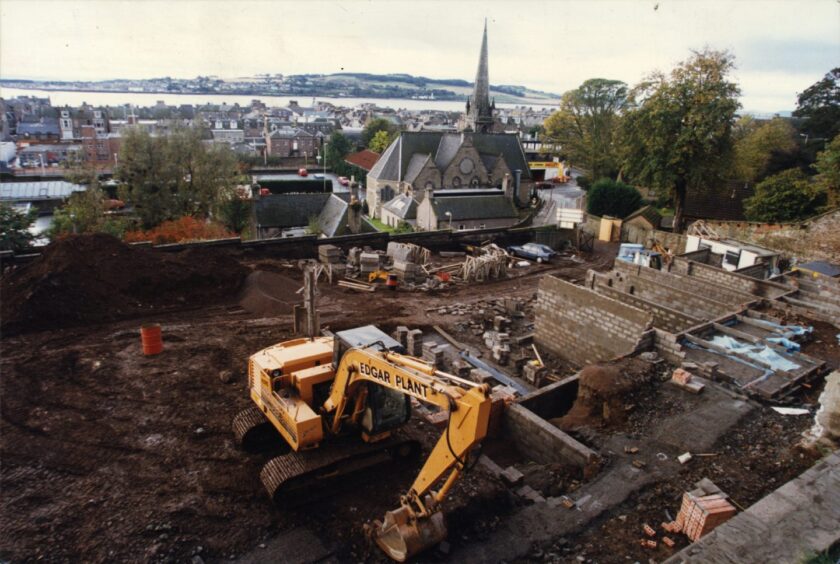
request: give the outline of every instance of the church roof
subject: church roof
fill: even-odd
[[[403,132],[386,150],[368,175],[377,180],[409,180],[408,170],[412,163],[418,163],[413,158],[417,153],[425,157],[430,154],[434,155],[435,165],[441,170],[448,166],[463,142],[462,134],[424,131],[420,132]],[[464,133],[470,137],[472,143],[484,162],[485,156],[492,158],[502,157],[511,171],[522,170],[522,179],[530,179],[530,173],[524,151],[518,136],[514,134],[472,133]]]
[[[415,153],[411,158],[405,174],[405,181],[414,183],[413,182],[419,174],[425,165],[430,159],[430,154]]]

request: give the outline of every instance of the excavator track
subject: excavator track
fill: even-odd
[[[288,446],[272,424],[256,406],[251,406],[239,412],[234,418],[232,424],[234,434],[237,445],[249,452],[262,452],[273,449],[284,447],[288,450]]]
[[[275,457],[265,464],[260,474],[261,481],[269,495],[276,504],[288,508],[331,494],[339,485],[340,479],[357,473],[367,468],[394,460],[408,458],[420,452],[421,445],[419,441],[402,433],[375,443],[364,443],[356,437],[332,440],[328,448],[291,453]]]

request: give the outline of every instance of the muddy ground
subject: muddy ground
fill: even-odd
[[[200,300],[160,295],[147,298],[152,315],[143,315],[143,301],[134,301],[121,268],[95,286],[95,294],[120,311],[103,309],[101,304],[84,303],[93,292],[78,294],[82,304],[65,304],[53,321],[62,328],[42,330],[51,320],[43,304],[26,304],[15,318],[14,334],[2,339],[1,379],[0,466],[0,559],[11,561],[185,561],[196,555],[209,561],[240,556],[281,531],[303,524],[318,534],[341,561],[380,558],[363,539],[362,525],[394,508],[420,466],[395,467],[333,499],[322,500],[304,509],[285,511],[270,504],[257,478],[264,459],[235,450],[229,425],[235,412],[248,405],[244,371],[249,354],[291,336],[291,304],[297,303],[301,276],[292,263],[268,257],[234,256],[229,258],[259,275],[244,282],[239,289],[211,299],[219,287],[230,288],[230,276],[202,290]],[[455,300],[466,302],[488,296],[526,296],[534,294],[540,273],[551,272],[581,280],[589,267],[607,268],[611,262],[611,248],[586,261],[560,260],[555,264],[516,269],[510,279],[423,293],[378,291],[374,295],[321,284],[319,302],[322,325],[336,330],[374,323],[389,332],[398,325],[451,327],[452,318],[426,309]],[[459,483],[448,506],[451,542],[462,543],[489,533],[497,516],[516,503],[495,479],[490,479],[480,467]],[[18,300],[27,281],[52,301],[73,299],[80,285],[72,276],[68,295],[60,295],[61,284],[42,267],[3,286],[4,294]],[[138,327],[150,321],[162,324],[166,350],[159,356],[143,357]],[[427,432],[429,448],[438,432],[417,421]],[[166,258],[167,269],[177,266],[181,253]],[[122,293],[103,294],[109,281]],[[219,374],[232,372],[232,381],[224,383]]]
[[[3,336],[0,363],[0,484],[0,561],[170,562],[231,560],[253,552],[283,531],[304,527],[313,532],[338,562],[384,561],[384,557],[364,539],[362,525],[396,507],[419,467],[419,462],[398,464],[377,472],[375,480],[356,482],[346,492],[295,510],[285,510],[270,503],[257,477],[266,458],[242,453],[234,447],[229,424],[234,414],[248,405],[244,368],[249,354],[291,336],[291,305],[297,302],[301,276],[294,264],[271,256],[235,255],[226,256],[251,274],[233,291],[229,276],[201,289],[200,298],[155,296],[118,312],[83,318],[62,311],[61,327],[43,331],[43,319],[14,327],[16,334]],[[745,507],[810,465],[814,459],[791,448],[794,438],[811,420],[781,416],[758,410],[739,422],[734,433],[713,446],[720,456],[702,459],[670,479],[645,488],[582,532],[534,545],[530,560],[617,562],[666,557],[636,547],[638,522],[656,521],[666,508],[674,515],[682,492],[700,477],[711,477]],[[480,339],[464,327],[471,316],[439,312],[445,305],[477,303],[500,297],[533,298],[541,275],[550,272],[568,280],[581,281],[589,268],[608,270],[616,249],[611,246],[598,246],[594,255],[583,258],[562,257],[551,264],[511,270],[510,279],[424,292],[361,292],[320,284],[319,308],[322,326],[338,330],[374,323],[390,333],[398,324],[427,329],[437,325],[480,349]],[[480,466],[459,482],[446,506],[452,552],[488,541],[507,516],[527,505]],[[634,392],[627,419],[615,431],[631,437],[665,417],[686,410],[692,402],[654,378]],[[499,440],[485,451],[502,465],[517,464],[534,487],[554,496],[574,491],[579,485],[565,469],[534,466],[511,445]],[[159,356],[143,357],[138,327],[148,321],[162,324],[166,350]],[[571,431],[596,448],[607,443],[608,429]],[[439,432],[415,417],[430,449]],[[447,554],[433,551],[422,556],[424,561],[447,561]],[[114,303],[131,303],[131,286]],[[526,332],[531,311],[516,328]]]

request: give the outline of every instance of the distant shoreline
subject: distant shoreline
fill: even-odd
[[[289,98],[320,98],[356,100],[361,98],[381,100],[402,100],[418,102],[466,102],[469,96],[457,94],[448,97],[422,98],[407,96],[400,96],[369,94],[354,96],[339,95],[334,93],[325,94],[309,92],[304,93],[228,91],[222,92],[212,90],[183,92],[158,89],[138,91],[125,89],[103,89],[70,87],[64,86],[60,87],[30,82],[22,82],[6,79],[0,79],[0,86],[9,89],[54,92],[69,92],[107,94],[149,95],[200,96],[250,96],[256,99],[260,97]],[[556,106],[560,100],[547,98],[527,98],[501,94],[500,103],[515,105]]]

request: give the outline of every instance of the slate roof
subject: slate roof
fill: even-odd
[[[270,133],[269,136],[272,138],[284,138],[307,137],[314,137],[314,135],[302,129],[298,128],[278,128]]]
[[[49,119],[43,122],[21,122],[17,124],[17,128],[16,130],[18,135],[49,135],[60,136],[60,129],[58,120]]]
[[[641,218],[645,220],[655,229],[659,229],[662,219],[661,215],[652,205],[646,205],[627,216],[623,220],[625,223],[637,218]]]
[[[367,149],[347,155],[345,158],[345,162],[358,167],[366,171],[370,171],[379,159],[380,158],[380,154]]]
[[[318,218],[318,222],[323,234],[329,237],[343,234],[347,224],[348,209],[349,207],[348,203],[335,195],[330,195],[324,205]]]
[[[453,221],[468,220],[516,218],[518,215],[511,201],[502,194],[492,195],[483,194],[467,196],[462,195],[441,197],[436,194],[431,202],[439,221],[448,217],[445,212],[451,212]]]
[[[405,220],[416,219],[418,203],[414,198],[406,194],[402,194],[392,199],[382,207],[398,217]]]
[[[422,170],[426,162],[430,160],[431,156],[417,153],[412,156],[406,171],[405,178],[406,182],[413,182]]]
[[[311,216],[319,216],[331,194],[325,193],[306,193],[302,194],[287,194],[263,196],[256,200],[254,204],[257,224],[262,227],[275,228],[284,228],[306,226]]]
[[[413,155],[418,154],[432,154],[436,165],[439,169],[448,166],[461,144],[461,134],[426,131],[403,132],[388,148],[370,172],[371,177],[381,180],[393,180],[404,179]],[[502,156],[512,171],[521,170],[523,179],[530,179],[530,173],[526,158],[518,136],[514,134],[464,133],[470,136],[474,146],[481,156],[488,155],[495,157]]]

